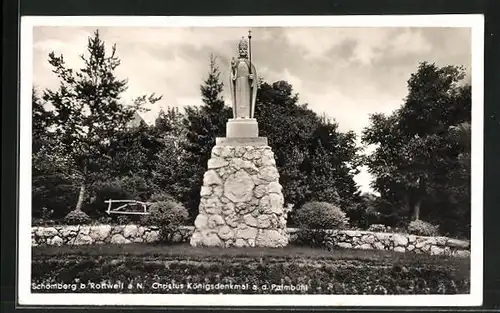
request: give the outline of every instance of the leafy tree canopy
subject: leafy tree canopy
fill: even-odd
[[[466,185],[470,183],[467,177],[451,177],[460,167],[458,161],[470,152],[469,138],[466,134],[470,121],[471,99],[471,87],[463,82],[465,71],[462,67],[454,66],[438,67],[434,64],[424,62],[419,65],[417,72],[412,74],[408,82],[408,94],[400,108],[389,115],[375,114],[371,116],[369,126],[364,130],[362,139],[365,144],[377,146],[375,150],[367,159],[369,170],[374,177],[373,187],[381,194],[382,198],[393,204],[393,210],[398,211],[400,215],[412,220],[424,218],[440,222],[453,211],[459,210],[463,212],[470,210],[466,202],[461,208],[453,208],[444,206],[453,191],[452,185],[458,184],[463,191],[467,190]],[[465,221],[465,215],[461,214]]]

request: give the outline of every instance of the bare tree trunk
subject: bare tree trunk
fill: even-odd
[[[86,190],[86,184],[83,180],[80,186],[80,190],[79,194],[78,199],[75,210],[78,211],[80,211],[83,205],[83,202],[85,198]]]
[[[425,191],[424,180],[421,176],[418,181],[419,186],[418,187],[417,195],[417,199],[413,208],[413,213],[412,220],[419,220],[420,218],[420,210]]]
[[[82,206],[85,199],[86,194],[86,190],[87,170],[87,163],[85,160],[85,163],[83,171],[83,177],[82,181],[80,185],[80,189],[78,198],[76,206],[75,211],[81,211]]]

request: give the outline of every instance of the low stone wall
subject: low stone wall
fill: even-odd
[[[424,253],[434,255],[447,255],[459,257],[470,257],[470,242],[444,237],[429,237],[395,233],[374,232],[355,230],[326,230],[326,246],[331,249],[336,247],[345,248],[391,250],[398,252]],[[32,246],[51,245],[83,245],[111,243],[115,244],[136,243],[151,243],[159,241],[159,229],[155,226],[121,225],[86,225],[76,226],[62,225],[49,227],[32,227]],[[179,229],[172,237],[174,242],[188,242],[195,228],[187,226]],[[293,228],[286,229],[290,235],[290,242],[293,243],[297,237],[298,230]]]
[[[424,253],[434,255],[445,255],[461,257],[470,257],[470,242],[446,237],[435,237],[419,236],[407,234],[353,230],[327,230],[325,243],[328,248],[340,247],[341,248],[367,249],[388,250],[399,252],[403,252]],[[290,237],[292,243],[297,237],[298,229],[289,229]]]
[[[78,225],[74,226],[66,225],[47,227],[32,227],[32,246],[49,245],[54,245],[58,246],[65,245],[85,245],[110,243],[115,244],[138,243],[151,243],[159,241],[159,228],[155,226],[141,226],[129,224],[130,225]],[[193,231],[193,227],[182,227],[177,233],[173,234],[173,241],[180,242],[190,241],[189,240]]]

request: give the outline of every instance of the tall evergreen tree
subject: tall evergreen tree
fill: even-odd
[[[132,118],[134,113],[140,109],[146,101],[155,102],[159,100],[154,94],[137,98],[133,105],[128,106],[123,103],[121,96],[127,88],[127,81],[118,79],[115,74],[116,68],[120,65],[120,61],[116,54],[116,45],[112,45],[111,54],[106,53],[105,44],[101,38],[98,29],[88,40],[86,55],[80,55],[85,65],[82,69],[76,71],[67,67],[63,55],[57,56],[52,51],[49,55],[49,63],[53,66],[53,71],[60,80],[59,88],[55,91],[47,89],[44,93],[44,100],[51,103],[53,107],[55,132],[64,154],[70,161],[71,167],[78,175],[79,194],[75,209],[80,211],[87,196],[87,188],[92,179],[92,175],[99,172],[99,162],[108,152],[109,145],[117,133],[124,130],[128,121]]]
[[[231,117],[232,109],[225,105],[222,94],[224,84],[222,82],[220,78],[220,71],[217,65],[215,56],[211,55],[208,76],[204,83],[200,88],[203,104],[199,107],[187,107],[183,123],[186,130],[185,139],[183,146],[185,153],[184,163],[189,164],[180,178],[181,184],[184,188],[182,192],[182,200],[189,209],[191,217],[195,219],[199,203],[199,197],[203,175],[207,167],[207,163],[210,157],[212,147],[215,146],[215,137],[224,137],[227,120]]]

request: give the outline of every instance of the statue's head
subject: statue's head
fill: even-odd
[[[243,36],[239,43],[238,47],[239,53],[239,57],[242,58],[247,58],[248,56],[248,43],[244,37]]]

